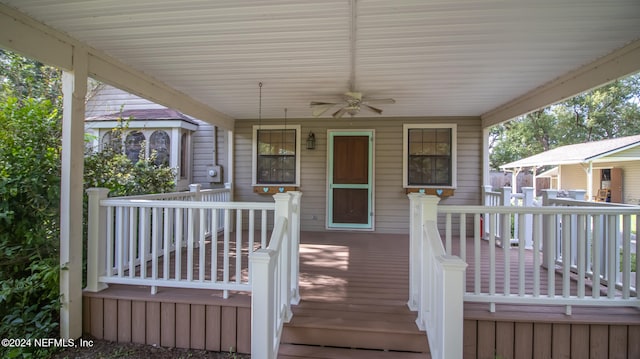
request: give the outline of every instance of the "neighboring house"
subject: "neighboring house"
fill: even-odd
[[[640,135],[564,146],[500,166],[503,169],[516,173],[524,169],[533,169],[534,177],[541,177],[550,178],[551,188],[561,190],[574,190],[579,189],[587,191],[587,200],[598,200],[616,203],[640,204]],[[536,175],[536,168],[554,166],[554,167]]]
[[[158,161],[176,169],[176,190],[186,190],[190,184],[197,183],[206,188],[220,187],[227,181],[224,172],[227,162],[225,146],[227,131],[218,131],[217,127],[206,122],[196,119],[108,85],[101,85],[87,103],[85,126],[85,132],[91,135],[91,142],[87,145],[93,150],[99,150],[111,142],[111,130],[121,125],[126,127],[123,139],[125,153],[135,162],[143,148],[147,157],[154,149],[158,154]]]

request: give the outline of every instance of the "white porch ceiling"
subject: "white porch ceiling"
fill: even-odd
[[[480,116],[565,74],[640,39],[640,0],[539,0],[535,1],[483,0],[423,0],[405,1],[357,0],[355,8],[355,40],[351,41],[351,0],[280,1],[136,0],[0,0],[5,4],[98,50],[236,119],[258,118],[258,82],[263,82],[262,118],[281,118],[288,107],[288,118],[311,118],[309,102],[313,100],[337,100],[336,96],[349,90],[352,54],[355,61],[355,89],[373,97],[393,97],[397,103],[383,106],[385,117],[420,116]],[[362,111],[358,117],[377,115]]]

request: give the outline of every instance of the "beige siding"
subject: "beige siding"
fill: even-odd
[[[218,187],[222,186],[226,182],[228,182],[228,174],[225,168],[228,168],[226,131],[218,128],[217,134],[214,126],[202,121],[196,120],[198,123],[198,130],[193,133],[192,138],[193,163],[192,182],[202,184],[203,188]],[[212,183],[210,178],[207,173],[208,168],[216,164],[222,167],[223,180],[218,183]]]
[[[375,129],[375,232],[388,233],[408,233],[408,199],[402,185],[402,132],[404,123],[416,124],[423,123],[456,123],[458,127],[458,151],[457,188],[454,196],[443,200],[441,204],[480,204],[480,195],[482,156],[482,134],[479,118],[446,118],[354,119],[288,120],[291,125],[301,125],[301,170],[300,189],[303,193],[301,223],[303,231],[325,231],[326,216],[327,129]],[[255,120],[236,121],[235,136],[235,171],[234,175],[235,199],[239,201],[271,201],[272,197],[253,193],[252,182],[252,126],[258,124]],[[307,150],[305,144],[309,131],[314,132],[316,140],[316,150]],[[262,124],[282,124],[282,120],[262,120]]]
[[[582,165],[578,164],[573,165],[564,165],[560,166],[559,176],[560,180],[560,190],[573,190],[578,189],[587,190],[587,175],[585,170]]]
[[[640,205],[640,159],[635,161],[613,162],[606,164],[605,168],[621,168],[623,180],[622,182],[623,188],[623,195],[624,203],[631,204]],[[599,176],[593,180],[599,184]],[[599,168],[603,164],[598,164]]]

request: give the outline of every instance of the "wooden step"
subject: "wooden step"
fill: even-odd
[[[370,305],[303,301],[300,305],[293,308],[294,314],[293,319],[284,328],[281,343],[351,348],[427,353],[429,349],[425,332],[419,331],[415,323],[415,313],[410,312],[406,306],[396,305]]]
[[[334,359],[338,358],[343,359],[431,359],[430,355],[426,353],[415,353],[392,351],[340,348],[290,344],[281,344],[279,352],[278,359],[294,359],[298,358],[319,359]]]

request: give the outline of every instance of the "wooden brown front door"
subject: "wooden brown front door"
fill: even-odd
[[[329,132],[329,167],[328,180],[329,184],[328,227],[336,228],[373,229],[372,194],[373,190],[372,181],[373,158],[372,154],[373,144],[373,131],[351,131],[347,132]]]

